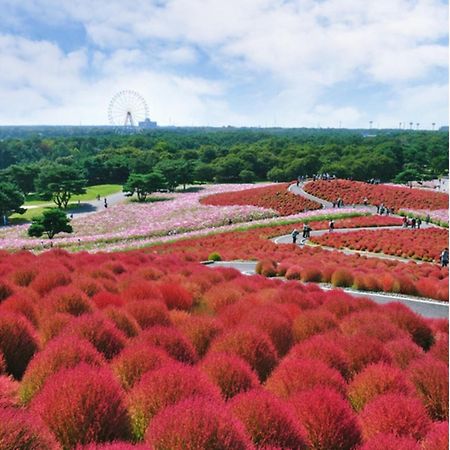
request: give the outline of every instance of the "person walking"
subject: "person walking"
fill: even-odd
[[[299,235],[299,231],[296,229],[294,229],[292,233],[291,232],[293,244],[296,244],[297,240],[297,236]]]
[[[440,259],[441,267],[447,267],[449,262],[449,250],[446,246],[446,248],[444,248],[440,255]]]
[[[308,230],[308,226],[305,222],[303,226],[302,235],[303,239],[306,239],[307,237]]]
[[[416,224],[418,229],[422,228],[421,227],[422,221],[420,217],[417,219],[417,220]]]
[[[329,232],[332,232],[334,229],[335,223],[333,219],[331,221],[330,219],[329,226]]]
[[[427,214],[425,221],[427,225],[429,224],[431,219],[429,214]]]
[[[416,227],[416,219],[413,217],[411,220],[411,228],[415,229]]]

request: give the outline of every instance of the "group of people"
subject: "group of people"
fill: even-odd
[[[302,235],[303,241],[304,243],[305,240],[310,238],[310,234],[312,230],[312,228],[306,223],[304,223],[302,231]],[[293,244],[296,244],[297,240],[297,238],[300,233],[297,229],[294,229],[292,233],[291,234],[293,242]]]
[[[336,201],[332,202],[333,206],[333,208],[340,208],[344,207],[344,203],[342,199],[339,197]]]
[[[410,219],[405,216],[404,218],[403,216],[403,227],[405,228],[420,229],[421,225],[422,225],[422,221],[420,217],[416,219],[415,217],[414,217]]]
[[[387,207],[382,203],[381,204],[376,206],[377,210],[377,214],[382,215],[386,214],[387,215],[393,214],[395,209]],[[367,199],[364,199],[364,205],[367,205]]]

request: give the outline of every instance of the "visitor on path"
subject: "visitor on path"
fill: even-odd
[[[107,199],[106,197],[104,200],[104,207],[107,208],[108,208],[108,204]]]
[[[416,220],[417,219],[413,218],[411,220],[411,226],[414,230],[416,227]]]
[[[417,224],[417,228],[420,229],[422,222],[421,218],[418,218],[416,224]]]
[[[292,233],[291,232],[293,244],[296,244],[297,238],[298,234],[299,236],[299,231],[296,229],[294,229]]]
[[[309,239],[310,235],[311,229],[308,224],[305,223],[303,227],[303,231],[302,236],[304,239]]]
[[[441,253],[440,257],[441,267],[447,267],[449,262],[449,250],[448,248],[444,248],[444,249]]]
[[[425,221],[427,225],[429,224],[431,219],[429,214],[427,214]]]
[[[365,206],[369,205],[368,204],[368,200],[366,196],[363,200],[364,207]]]
[[[403,218],[403,228],[407,228],[408,226],[408,219],[405,215]]]
[[[329,225],[329,232],[332,232],[334,230],[335,224],[334,220],[330,220]]]

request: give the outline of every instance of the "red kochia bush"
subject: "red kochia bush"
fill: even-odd
[[[150,447],[144,444],[139,444],[135,445],[128,442],[124,442],[116,441],[117,442],[102,444],[97,444],[95,443],[82,446],[77,446],[76,450],[152,450]]]
[[[48,341],[59,335],[62,331],[73,318],[70,314],[64,313],[57,313],[49,315],[49,314],[40,317],[38,331],[39,329],[39,336],[41,344],[45,346]]]
[[[103,309],[109,306],[115,306],[119,307],[123,306],[124,302],[122,298],[118,295],[106,291],[102,291],[95,294],[91,299],[99,309]]]
[[[237,355],[246,361],[257,373],[261,381],[265,380],[277,364],[277,355],[275,349],[266,333],[251,327],[245,327],[232,330],[219,337],[211,344],[210,353],[220,352]]]
[[[145,436],[145,441],[156,450],[186,450],[215,449],[252,450],[253,448],[242,424],[229,413],[223,406],[202,398],[193,398],[181,402],[165,409],[152,420]]]
[[[46,270],[48,269],[43,269],[34,279],[29,286],[41,295],[45,295],[53,289],[59,286],[65,286],[71,283],[71,278],[68,272],[66,271],[54,269]]]
[[[87,314],[71,320],[63,331],[64,335],[73,335],[87,340],[93,344],[96,349],[100,352],[108,359],[110,359],[120,352],[124,348],[126,340],[122,332],[119,331],[112,322],[104,318],[98,314]]]
[[[359,428],[356,417],[349,405],[336,391],[323,387],[317,387],[315,388],[298,394],[292,398],[290,402],[297,416],[300,423],[306,431],[306,439],[308,448],[319,450],[325,449],[342,450],[349,450],[354,448],[360,441],[361,437]]]
[[[0,351],[3,355],[6,362],[6,371],[17,379],[21,378],[31,358],[38,349],[38,342],[34,331],[30,323],[23,316],[3,311],[0,315]]]
[[[26,370],[20,386],[20,398],[23,403],[28,403],[42,387],[49,376],[53,375],[61,369],[74,367],[83,362],[92,366],[99,367],[105,363],[103,356],[98,352],[92,344],[85,340],[73,336],[65,337],[63,336],[51,341],[45,349],[35,355],[29,364]]]
[[[423,350],[408,337],[406,337],[387,342],[385,345],[385,347],[389,353],[392,359],[393,363],[402,369],[404,369],[413,361],[422,357],[424,354]]]
[[[299,425],[291,408],[285,403],[268,392],[260,390],[254,390],[237,395],[230,403],[231,410],[235,416],[243,423],[248,433],[251,437],[254,443],[258,448],[270,446],[281,448],[294,448],[299,450],[307,448],[306,447]]]
[[[132,428],[133,437],[137,440],[142,440],[149,422],[159,411],[168,406],[176,403],[184,399],[195,396],[200,396],[219,401],[221,398],[219,389],[209,381],[205,375],[195,368],[178,363],[172,363],[161,368],[144,374],[141,379],[133,388],[130,392],[128,402]]]
[[[193,298],[192,294],[188,291],[181,285],[173,283],[160,283],[158,286],[162,294],[164,301],[169,309],[175,309],[188,310],[192,307],[193,303]]]
[[[359,416],[362,433],[366,441],[370,439],[379,433],[393,434],[397,436],[410,436],[418,440],[423,438],[428,431],[431,422],[424,407],[418,399],[399,394],[387,394],[378,397],[366,405],[366,406]]]
[[[129,420],[125,406],[123,392],[109,370],[105,368],[96,368],[82,364],[74,368],[63,369],[48,379],[40,393],[34,398],[31,404],[31,411],[42,418],[64,448],[72,448],[79,444],[94,442],[104,442],[129,438]]]
[[[448,420],[449,408],[448,369],[447,365],[441,361],[435,359],[431,357],[425,357],[412,363],[408,369],[408,374],[410,379],[414,385],[419,396],[427,409],[430,416],[435,420]]]
[[[0,375],[0,408],[15,407],[19,405],[18,391],[19,387],[19,383],[9,376],[4,375]],[[0,440],[1,443],[1,437]]]
[[[23,410],[11,408],[0,408],[0,447],[4,450],[12,450],[21,449],[37,450],[41,449],[50,450],[57,450],[59,447],[55,439],[43,423],[31,414]]]
[[[447,450],[449,447],[449,422],[435,422],[431,426],[429,431],[425,438],[422,442],[422,446],[423,450]]]
[[[295,341],[299,342],[308,338],[314,335],[323,333],[336,327],[337,323],[333,315],[329,312],[324,310],[315,309],[313,310],[303,311],[294,321],[292,327],[294,339]]]
[[[197,360],[197,356],[194,348],[180,332],[175,327],[169,327],[155,326],[143,331],[136,339],[137,341],[146,343],[153,346],[160,347],[166,351],[168,355],[177,360],[184,363],[194,364]]]
[[[173,361],[162,348],[153,347],[144,343],[136,343],[128,346],[117,356],[111,362],[111,367],[113,371],[118,378],[123,387],[128,390],[140,379],[143,374],[149,371],[157,369]]]
[[[384,363],[368,365],[363,371],[356,375],[348,387],[348,396],[351,403],[355,410],[360,410],[369,402],[380,395],[390,393],[396,393],[408,395],[413,393],[413,388],[404,375],[400,370]]]
[[[429,354],[435,358],[442,361],[448,365],[449,361],[449,335],[444,333],[438,333],[437,337],[435,337],[435,342],[429,351]]]
[[[224,398],[228,399],[239,393],[255,388],[259,385],[259,381],[257,375],[251,368],[247,362],[237,356],[220,353],[212,353],[201,362],[200,368],[214,384],[216,384],[220,389]]]
[[[38,304],[38,296],[31,290],[27,289],[23,289],[19,292],[17,292],[1,303],[0,310],[0,314],[4,311],[9,311],[13,313],[20,314],[30,321],[31,324],[36,327],[38,323],[38,313],[36,305]]]
[[[417,442],[414,438],[406,436],[398,436],[391,434],[378,434],[368,441],[362,446],[358,450],[421,450],[422,448]]]
[[[266,383],[266,388],[280,397],[287,398],[299,392],[311,389],[318,386],[328,387],[334,389],[342,394],[346,391],[345,381],[338,371],[329,367],[321,361],[304,359],[285,358],[274,371]]]
[[[133,301],[128,303],[125,308],[136,320],[142,329],[148,328],[159,325],[164,326],[168,326],[171,324],[168,310],[165,304],[159,301],[146,301],[141,300],[139,301]]]
[[[103,311],[103,315],[113,322],[117,328],[121,331],[128,337],[134,337],[138,335],[141,329],[138,323],[134,317],[123,309],[115,306],[107,306]]]
[[[74,288],[71,285],[66,287],[60,287],[53,290],[45,300],[46,305],[50,312],[54,312],[67,313],[76,316],[78,316],[92,311],[92,307],[91,302],[84,293],[79,290]]]
[[[13,289],[11,285],[5,281],[0,280],[0,302],[4,301],[7,298],[14,293]]]

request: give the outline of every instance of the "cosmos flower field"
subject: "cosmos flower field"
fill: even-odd
[[[402,218],[370,215],[370,210],[343,208],[335,219],[335,232],[315,237],[314,232],[327,229],[334,210],[293,211],[280,222],[279,211],[252,204],[228,205],[202,205],[203,196],[239,190],[238,185],[210,187],[195,193],[176,194],[172,200],[142,205],[120,205],[128,213],[110,215],[113,210],[96,214],[77,219],[75,237],[63,236],[58,241],[90,237],[103,243],[92,252],[58,249],[34,252],[20,250],[23,238],[19,228],[2,234],[4,248],[9,239],[17,244],[15,252],[0,250],[0,449],[155,450],[245,449],[380,450],[443,450],[448,448],[448,319],[426,319],[398,302],[380,306],[367,298],[356,298],[338,288],[348,288],[448,301],[448,270],[431,261],[418,262],[406,253],[395,259],[374,258],[308,245],[302,247],[274,241],[309,221],[315,239],[347,248],[349,239],[358,243],[377,240],[383,250],[404,238],[416,256],[426,259],[425,250],[435,259],[434,247],[425,244],[436,239],[436,250],[445,240],[448,231],[437,227],[420,230],[401,230]],[[200,264],[208,259],[257,261],[257,275],[247,276],[233,269]],[[133,242],[148,247],[120,252]],[[130,222],[130,239],[127,234],[126,216]],[[334,287],[323,291],[320,282]]]

